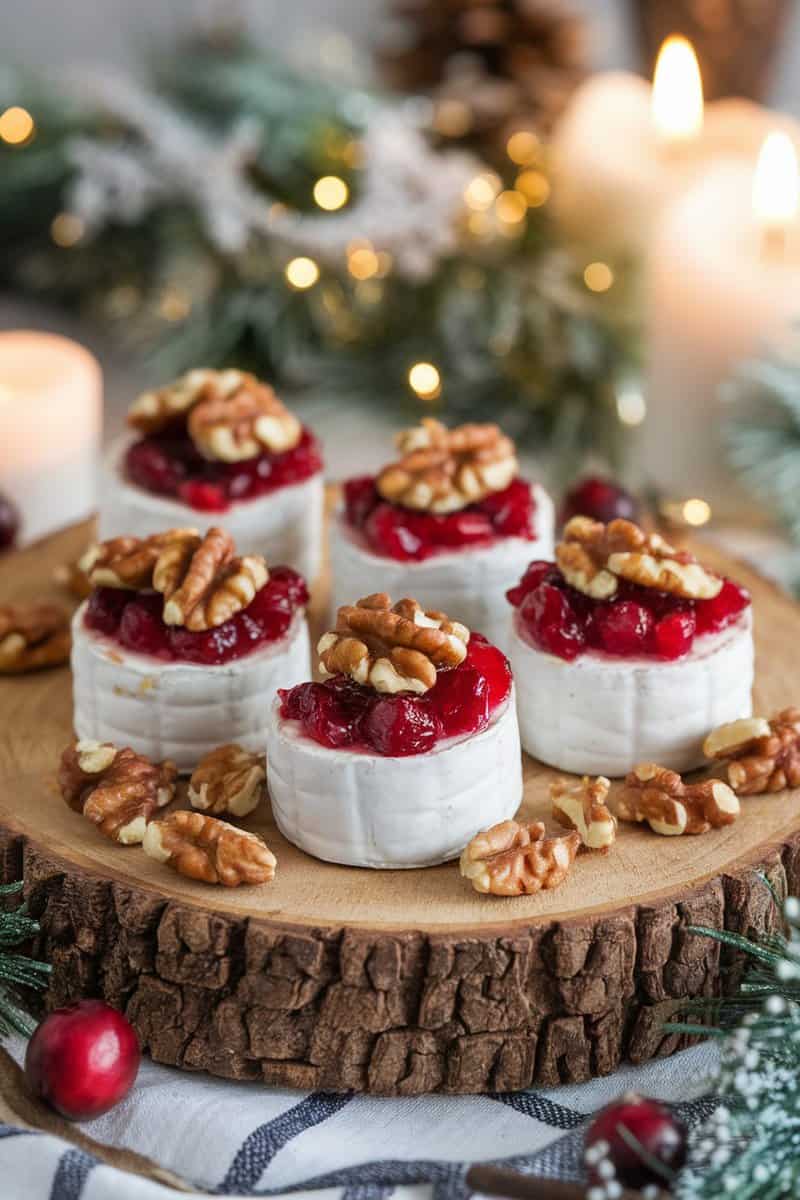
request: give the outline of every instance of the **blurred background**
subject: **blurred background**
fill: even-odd
[[[800,6],[789,0],[308,0],[227,3],[30,0],[3,13],[0,59],[0,329],[55,330],[88,346],[104,366],[106,439],[116,434],[137,391],[197,364],[237,363],[273,381],[323,437],[333,477],[388,456],[390,431],[430,411],[450,420],[497,419],[520,441],[528,465],[560,492],[579,471],[602,471],[638,489],[678,523],[724,528],[732,520],[744,538],[800,534],[800,407],[793,341],[800,271],[797,209],[781,199],[797,185],[767,182],[765,210],[751,211],[751,181],[767,134],[778,129],[796,151],[800,110]],[[700,64],[706,124],[682,127],[688,100],[680,65],[660,117],[649,87],[660,45],[676,32],[688,38]],[[776,231],[779,254],[752,253],[751,240]]]

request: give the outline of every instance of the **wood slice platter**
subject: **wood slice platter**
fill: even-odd
[[[379,872],[328,865],[308,857],[281,838],[266,809],[243,822],[262,833],[279,859],[277,881],[265,888],[228,890],[185,881],[146,857],[138,848],[118,848],[62,803],[53,772],[71,733],[71,674],[65,669],[0,680],[0,870],[4,879],[24,878],[29,905],[43,927],[35,951],[54,965],[49,1005],[97,993],[127,1012],[153,1059],[188,1069],[288,1086],[394,1094],[500,1091],[578,1081],[612,1071],[625,1059],[637,1062],[672,1052],[685,1043],[661,1028],[678,1001],[720,993],[732,964],[728,951],[687,929],[698,924],[753,934],[774,926],[776,909],[756,870],[764,870],[780,893],[800,892],[800,790],[745,799],[737,824],[699,837],[661,838],[639,827],[623,826],[612,854],[579,856],[565,885],[554,891],[513,899],[479,898],[460,878],[455,864],[419,871]],[[750,586],[754,598],[757,652],[756,709],[766,715],[800,698],[800,609],[752,571],[704,547],[703,558]],[[89,527],[81,525],[0,561],[0,599],[57,597],[52,568],[76,557],[89,541]],[[526,759],[524,814],[529,819],[547,815],[550,770]]]

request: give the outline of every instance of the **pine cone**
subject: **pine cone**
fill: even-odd
[[[489,158],[501,154],[511,133],[520,128],[547,132],[588,69],[585,20],[559,0],[412,0],[393,0],[393,11],[406,35],[401,46],[384,49],[382,60],[388,83],[399,90],[429,93],[436,105],[434,128],[450,137],[466,137]]]

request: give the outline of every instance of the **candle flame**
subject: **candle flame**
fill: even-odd
[[[655,68],[651,102],[651,110],[654,124],[658,132],[665,141],[674,143],[688,141],[697,137],[701,133],[703,122],[703,101],[702,82],[698,62],[692,45],[684,36],[672,35],[665,40],[660,49]]]
[[[759,224],[766,230],[784,231],[797,216],[800,205],[800,178],[797,155],[793,142],[786,133],[775,131],[768,134],[760,151],[754,176],[752,197],[754,213]]]

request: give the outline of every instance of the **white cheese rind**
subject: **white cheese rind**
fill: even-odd
[[[170,528],[198,527],[204,529],[211,524],[221,524],[233,536],[239,554],[262,554],[270,565],[288,565],[296,569],[311,583],[316,577],[321,564],[324,498],[324,483],[321,471],[301,483],[287,485],[259,498],[232,504],[223,514],[202,512],[180,502],[148,492],[126,481],[121,468],[125,453],[133,438],[125,435],[111,445],[102,468],[98,535],[100,540],[133,533],[143,538]]]
[[[91,739],[132,748],[154,760],[172,759],[182,771],[191,770],[205,753],[227,742],[237,742],[250,752],[262,752],[269,709],[278,687],[290,687],[310,677],[310,643],[304,612],[298,612],[286,636],[274,644],[226,664],[208,666],[179,662],[165,662],[132,652],[84,627],[84,604],[74,616],[72,660],[75,731],[79,739]]]
[[[385,591],[395,599],[410,596],[419,600],[423,607],[443,611],[508,652],[508,603],[505,598],[505,591],[516,584],[531,560],[553,558],[554,508],[550,495],[539,485],[535,483],[532,488],[536,505],[535,519],[536,539],[504,538],[490,546],[443,553],[421,562],[402,562],[374,553],[361,544],[340,513],[331,524],[332,610],[377,591]]]
[[[513,696],[487,729],[473,737],[444,743],[427,754],[398,758],[324,747],[303,734],[299,722],[282,720],[277,703],[272,706],[267,731],[268,784],[275,819],[281,832],[298,847],[319,859],[349,865],[383,869],[431,866],[457,857],[476,832],[513,816],[522,800],[521,751]]]
[[[680,772],[704,765],[702,744],[709,731],[718,725],[751,714],[754,659],[750,610],[746,610],[735,625],[720,633],[698,637],[690,654],[676,661],[627,660],[589,653],[569,662],[534,647],[524,634],[516,611],[509,623],[511,643],[509,654],[515,681],[522,744],[527,753],[549,765],[578,774],[623,776],[639,762],[654,762]]]

